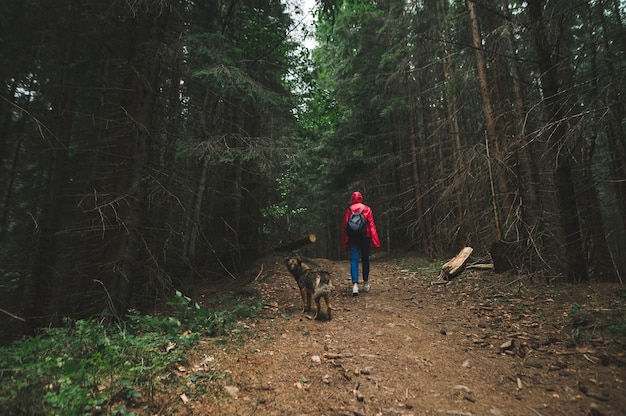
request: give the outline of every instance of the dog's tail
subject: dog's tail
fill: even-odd
[[[320,280],[314,293],[314,297],[316,300],[324,296],[330,296],[332,291],[331,274],[326,271],[320,271]]]

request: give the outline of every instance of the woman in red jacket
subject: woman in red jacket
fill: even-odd
[[[369,253],[371,245],[379,249],[380,243],[371,208],[363,203],[363,195],[359,192],[353,192],[351,199],[351,206],[346,210],[342,227],[342,251],[350,251],[350,269],[353,286],[353,296],[358,296],[358,285],[359,259],[361,259],[363,280],[364,284],[363,289],[366,293],[370,290],[369,279],[370,264]],[[360,212],[366,223],[363,235],[355,235],[355,233],[349,233],[347,227],[350,218],[354,212]]]

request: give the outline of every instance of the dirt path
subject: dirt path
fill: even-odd
[[[347,262],[335,262],[319,259],[314,262],[333,273],[335,310],[331,321],[314,321],[300,311],[300,300],[294,280],[277,260],[267,268],[263,278],[245,288],[250,296],[263,299],[266,305],[260,320],[246,324],[254,335],[239,345],[217,345],[210,339],[201,342],[188,357],[189,363],[177,374],[188,382],[168,405],[169,409],[177,408],[178,414],[209,415],[573,415],[626,415],[626,363],[624,343],[596,335],[576,344],[572,340],[572,305],[595,307],[607,314],[619,309],[625,298],[623,286],[558,288],[485,272],[466,272],[447,285],[432,285],[437,273],[411,272],[397,261],[373,261],[371,276],[372,291],[351,297]]]

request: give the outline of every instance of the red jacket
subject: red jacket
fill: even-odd
[[[342,226],[342,251],[348,251],[348,237],[346,231],[346,226],[351,213],[359,210],[364,207],[362,214],[368,224],[366,228],[366,233],[367,237],[371,238],[372,245],[378,249],[380,246],[380,242],[373,216],[373,213],[370,207],[362,203],[363,199],[361,192],[353,192],[351,199],[351,206],[346,210]]]

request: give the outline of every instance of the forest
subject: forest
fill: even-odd
[[[340,225],[352,191],[359,190],[373,209],[384,252],[416,252],[428,258],[448,259],[465,246],[473,247],[476,261],[490,262],[493,255],[502,255],[514,271],[546,280],[624,282],[626,261],[626,3],[615,0],[318,0],[310,16],[298,0],[3,0],[0,9],[0,329],[3,334],[25,333],[36,327],[58,324],[62,318],[149,308],[178,291],[191,295],[198,282],[236,280],[244,268],[279,245],[311,232],[318,237],[309,254],[330,259],[341,259]],[[302,47],[303,35],[315,41],[312,49]],[[312,19],[314,25],[306,30],[304,19]]]

